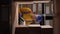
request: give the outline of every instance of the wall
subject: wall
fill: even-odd
[[[10,34],[10,27],[9,20],[9,16],[11,9],[10,11],[11,6],[10,8],[11,4],[10,6],[11,0],[0,0],[0,34]]]
[[[54,7],[55,17],[54,20],[55,18],[54,27],[54,34],[60,34],[60,0],[54,0]]]

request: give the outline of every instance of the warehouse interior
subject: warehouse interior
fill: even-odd
[[[59,31],[60,31],[59,26],[60,25],[59,21],[60,22],[60,9],[59,6],[60,6],[60,4],[59,4],[59,0],[6,0],[6,1],[2,0],[0,2],[2,3],[0,3],[1,6],[0,6],[1,8],[0,9],[1,9],[0,15],[1,15],[0,20],[1,23],[0,23],[0,27],[1,27],[0,32],[1,34],[59,34],[60,33]],[[25,15],[22,18],[23,21],[22,21],[22,24],[20,20],[20,13]],[[41,19],[40,19],[41,21],[33,21],[36,20],[36,16],[38,15],[38,16],[40,16]],[[26,12],[26,11],[30,11],[30,12]],[[32,16],[32,18],[30,18]],[[30,13],[31,13],[31,16]],[[34,18],[32,19],[32,18]],[[24,8],[25,8],[25,9]],[[22,9],[22,10],[21,9]],[[24,9],[24,10],[23,9]],[[22,11],[22,12],[21,12]],[[25,11],[25,12],[24,11]],[[30,16],[29,15],[30,15]],[[39,18],[38,18],[39,19]]]

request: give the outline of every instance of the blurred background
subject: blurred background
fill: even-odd
[[[12,3],[16,1],[28,1],[28,0],[0,0],[0,34],[11,34],[11,31],[12,29],[11,28],[12,28],[12,26],[10,20],[11,20],[11,15],[12,15]],[[60,4],[59,3],[60,0],[50,0],[53,1],[53,4],[54,6],[53,7],[54,7],[54,10],[51,11],[54,11],[53,13],[50,14],[53,14],[54,13],[54,23],[53,23],[53,27],[54,27],[54,34],[60,34],[60,28],[59,27],[60,26],[60,23],[59,22],[60,22]],[[41,0],[41,1],[48,1],[48,0]],[[49,6],[46,3],[45,6]],[[29,1],[33,1],[33,0],[29,0]],[[46,17],[47,19],[48,20],[47,16]],[[38,13],[37,11],[36,13]],[[47,20],[46,22],[48,22]],[[40,4],[38,5],[39,6]],[[32,6],[30,5],[30,6]],[[47,7],[47,8],[49,8]],[[40,1],[40,0],[39,1]],[[24,7],[24,6],[23,6]],[[28,6],[27,6],[28,7]],[[30,7],[31,8],[31,7]],[[51,9],[50,9],[51,10]],[[33,10],[34,11],[34,10]],[[39,11],[39,10],[38,10]],[[44,10],[43,11],[44,11]],[[44,13],[44,12],[43,12]],[[51,25],[52,25],[52,24]]]

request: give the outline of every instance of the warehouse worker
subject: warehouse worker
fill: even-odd
[[[38,24],[42,23],[43,18],[42,17],[40,14],[35,14],[36,18],[36,23],[40,23]]]

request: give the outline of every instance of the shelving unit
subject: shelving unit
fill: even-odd
[[[15,9],[16,9],[14,14],[15,14],[14,23],[13,23],[13,27],[12,27],[12,34],[17,34],[17,32],[16,32],[16,28],[19,29],[17,30],[18,31],[18,30],[22,30],[20,28],[22,28],[25,29],[26,27],[27,31],[31,32],[32,30],[31,28],[33,28],[33,32],[36,32],[34,31],[34,26],[37,30],[40,31],[41,34],[44,34],[42,33],[44,30],[48,28],[48,30],[47,31],[50,29],[51,29],[51,31],[53,31],[53,26],[51,26],[50,22],[49,22],[49,19],[48,20],[46,20],[46,16],[47,16],[46,11],[51,11],[50,9],[52,8],[50,8],[50,3],[51,1],[30,1],[30,2],[14,2]],[[42,11],[41,14],[44,17],[44,20],[43,20],[44,22],[42,22],[42,25],[39,24],[30,24],[30,25],[20,25],[18,23],[19,16],[18,16],[18,9],[20,7],[21,8],[21,7],[24,7],[25,3],[26,5],[29,5],[29,4],[34,7],[25,6],[31,8],[33,12],[35,12],[36,15],[36,11],[38,13],[39,10],[38,9],[39,9],[38,5],[39,3],[45,5],[43,6],[44,8],[41,9],[40,7],[41,11]],[[34,8],[36,8],[36,10],[34,10]],[[48,16],[50,16],[50,14],[48,13],[49,14]],[[49,5],[46,5],[48,3]],[[36,6],[34,4],[36,4]],[[49,8],[49,10],[47,10]],[[42,12],[44,12],[43,14]],[[49,22],[48,24],[47,22]],[[23,24],[25,24],[24,22]],[[29,30],[30,28],[31,30]],[[29,33],[32,34],[32,33]],[[53,20],[51,19],[51,20]],[[18,33],[18,34],[20,34]],[[35,7],[34,6],[35,6]],[[47,7],[48,6],[48,7]],[[32,8],[33,8],[33,9]],[[20,31],[19,32],[20,32]],[[50,32],[50,31],[49,31]],[[16,32],[16,33],[15,33]],[[47,33],[47,32],[46,32]],[[22,34],[22,33],[21,33]],[[51,34],[52,34],[52,33]]]

